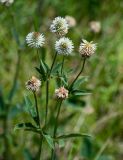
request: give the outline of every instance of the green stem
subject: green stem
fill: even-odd
[[[53,66],[54,66],[57,55],[57,52],[56,52],[52,63],[51,68],[48,75],[48,77],[49,79],[53,68]]]
[[[45,120],[45,127],[47,124],[47,120],[48,110],[49,96],[49,79],[47,79],[46,82],[46,107]]]
[[[61,76],[62,76],[64,64],[65,56],[63,54],[63,57],[61,69]]]
[[[61,108],[62,102],[62,101],[61,99],[59,103],[58,101],[58,111],[56,117],[54,129],[53,138],[57,137],[56,136],[58,125],[58,120]],[[51,159],[52,160],[53,160],[55,155],[55,149],[53,150],[52,148]],[[55,147],[55,143],[54,141],[54,145]]]
[[[49,81],[53,67],[54,66],[57,55],[57,52],[56,52],[51,66],[49,73],[47,74],[46,87],[46,107],[45,120],[45,127],[47,124],[47,120],[48,110],[49,96]]]
[[[84,69],[86,58],[84,58],[81,70],[80,71],[76,77],[71,84],[69,88],[70,91],[76,81],[79,77],[83,71]]]
[[[40,121],[39,111],[38,108],[37,97],[35,92],[33,92],[35,103],[36,110],[37,116],[38,126],[40,130],[40,144],[39,148],[38,159],[40,160],[42,151],[42,146],[43,138],[41,130]]]

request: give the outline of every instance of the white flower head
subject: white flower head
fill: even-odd
[[[91,31],[95,33],[99,33],[101,30],[101,23],[98,21],[91,21],[89,25],[90,25],[90,27]]]
[[[55,49],[58,54],[69,55],[71,54],[74,48],[73,43],[69,38],[62,37],[61,39],[60,37],[60,39],[56,41],[55,45]]]
[[[62,37],[68,33],[68,27],[69,29],[68,24],[65,18],[60,17],[56,17],[53,21],[50,27],[51,32],[55,33],[58,37]]]
[[[80,43],[79,51],[83,58],[84,57],[89,57],[93,54],[95,53],[97,46],[97,45],[92,42],[94,41],[89,42],[83,39],[81,45]]]
[[[43,46],[45,41],[45,39],[44,35],[38,32],[33,32],[29,33],[26,37],[26,42],[28,45],[29,46],[33,48],[39,48]]]
[[[5,6],[10,6],[14,1],[15,0],[0,0],[0,3],[7,5]]]
[[[27,89],[33,91],[33,92],[38,91],[41,85],[41,81],[35,77],[33,75],[32,78],[25,83]]]
[[[65,18],[70,28],[71,27],[75,27],[76,25],[76,19],[74,17],[70,16],[66,15],[68,16],[65,16]]]
[[[68,96],[69,91],[68,90],[63,87],[65,86],[61,87],[55,90],[55,94],[56,98],[60,99],[64,99],[63,100],[69,97]]]

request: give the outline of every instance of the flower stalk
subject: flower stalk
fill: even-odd
[[[83,72],[85,64],[86,58],[85,56],[82,64],[82,67],[80,71],[76,77],[71,84],[69,88],[69,90],[71,90],[74,84],[81,74]]]

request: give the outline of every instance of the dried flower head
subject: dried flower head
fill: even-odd
[[[63,38],[61,38],[57,41],[56,41],[55,45],[55,49],[58,54],[69,55],[71,54],[74,48],[73,43],[69,38],[61,37]]]
[[[101,23],[98,21],[91,21],[90,23],[90,27],[91,31],[95,33],[99,33],[101,30]]]
[[[65,16],[65,18],[70,28],[71,27],[75,27],[76,25],[76,21],[74,17],[70,16]]]
[[[94,54],[95,51],[97,47],[96,44],[93,43],[93,41],[89,42],[83,39],[81,45],[80,43],[79,51],[83,58],[84,57],[89,57],[93,54]]]
[[[5,6],[10,6],[14,1],[15,0],[0,0],[0,3],[7,5]]]
[[[64,99],[68,98],[68,90],[63,87],[65,86],[61,87],[60,88],[55,90],[55,94],[56,98],[64,100]]]
[[[56,34],[58,37],[62,37],[68,33],[68,24],[66,20],[67,19],[65,19],[61,17],[56,17],[53,21],[50,27],[51,32],[56,33]]]
[[[44,35],[38,32],[33,32],[29,33],[26,37],[26,41],[28,45],[29,46],[33,48],[39,48],[43,46],[45,41],[45,39]]]
[[[25,84],[27,89],[33,91],[38,91],[40,86],[41,86],[41,81],[34,76],[32,76],[32,78],[25,83],[27,84]]]

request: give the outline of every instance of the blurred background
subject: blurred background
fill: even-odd
[[[78,48],[81,40],[83,38],[98,44],[98,48],[96,54],[89,59],[86,63],[83,75],[88,77],[88,81],[85,82],[81,88],[86,87],[92,90],[92,94],[88,96],[79,98],[73,97],[64,103],[60,119],[61,125],[60,129],[66,132],[84,132],[92,134],[94,137],[92,141],[86,138],[65,141],[65,146],[57,150],[59,156],[59,160],[123,160],[123,107],[122,103],[123,95],[123,16],[123,0],[117,0],[58,0],[15,0],[9,7],[1,3],[0,8],[0,77],[1,75],[0,84],[0,160],[7,160],[11,159],[18,160],[33,160],[33,156],[37,151],[38,137],[33,133],[18,131],[14,132],[14,127],[16,123],[29,121],[30,117],[25,113],[24,106],[24,94],[31,96],[25,88],[25,82],[33,75],[38,75],[35,68],[38,62],[35,50],[28,48],[25,44],[25,38],[28,33],[32,31],[39,31],[44,33],[46,37],[46,47],[41,50],[41,56],[50,66],[54,52],[54,43],[56,39],[54,34],[50,33],[49,27],[53,19],[57,16],[66,17],[72,24],[69,32],[67,36],[71,38],[75,45],[75,52],[73,56],[66,59],[65,67],[70,69],[77,67],[80,62],[80,57],[78,52]],[[14,87],[14,92],[11,91],[15,81],[14,82],[14,77],[18,65],[20,69],[17,79],[17,83]],[[43,154],[45,159],[47,160],[50,153],[50,148],[47,148],[44,144]],[[51,93],[54,91],[54,83],[50,87]],[[45,104],[42,97],[41,105]],[[41,115],[43,115],[43,109],[41,109]],[[4,108],[4,104],[6,104],[7,108]],[[11,92],[13,96],[8,95]],[[42,95],[43,98],[46,95]]]

